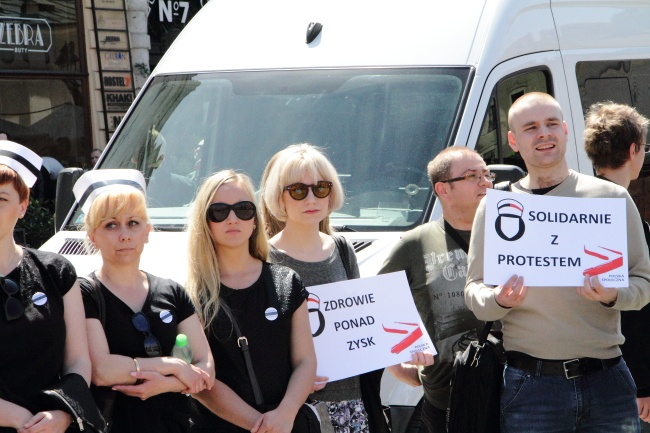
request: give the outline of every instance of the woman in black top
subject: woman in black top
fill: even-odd
[[[39,392],[52,386],[65,374],[78,373],[88,382],[90,375],[90,365],[85,328],[83,324],[83,306],[75,271],[70,262],[59,255],[20,247],[14,243],[13,232],[17,221],[25,215],[29,199],[29,187],[33,185],[41,163],[37,155],[21,145],[8,141],[0,141],[0,287],[0,301],[0,341],[2,345],[0,360],[0,432],[29,431],[64,432],[73,421],[70,415],[60,410],[44,410],[39,401]]]
[[[215,386],[211,392],[205,391],[197,397],[211,412],[204,409],[202,426],[206,431],[263,433],[268,432],[288,433],[292,430],[297,413],[309,394],[314,379],[316,364],[306,302],[307,294],[297,274],[288,268],[266,263],[268,248],[262,222],[254,204],[254,193],[251,181],[247,176],[227,170],[216,173],[205,181],[199,189],[190,218],[189,274],[187,288],[199,310],[218,369]],[[227,308],[248,341],[253,369],[263,398],[263,404],[257,404],[233,323],[225,311]]]
[[[186,432],[191,430],[191,401],[182,394],[194,394],[211,387],[214,379],[214,366],[206,339],[192,303],[184,289],[174,281],[157,277],[139,269],[140,256],[147,241],[151,227],[147,217],[143,175],[137,170],[94,170],[84,174],[75,185],[74,192],[85,213],[85,222],[88,238],[99,251],[102,258],[101,267],[81,282],[86,314],[86,324],[93,367],[92,382],[98,386],[110,387],[117,392],[110,427],[112,432],[154,433],[167,432]],[[171,351],[178,333],[186,334],[193,353],[191,363],[171,356]],[[104,328],[102,324],[101,310],[95,290],[100,290],[105,304]]]

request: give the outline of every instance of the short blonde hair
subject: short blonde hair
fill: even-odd
[[[275,154],[268,163],[263,175],[261,189],[261,204],[264,208],[264,212],[283,223],[287,221],[287,214],[282,199],[284,187],[301,181],[302,176],[309,175],[316,181],[322,180],[331,181],[333,185],[329,198],[329,214],[319,225],[322,232],[329,234],[333,232],[329,223],[329,215],[343,206],[345,198],[343,189],[336,170],[320,148],[306,143],[291,145]],[[269,222],[270,236],[275,235],[272,222]]]
[[[99,227],[104,220],[116,217],[126,210],[131,210],[136,215],[142,218],[150,225],[147,210],[147,205],[145,195],[139,190],[129,187],[123,187],[104,192],[94,199],[88,212],[84,219],[84,227],[87,233],[91,233]]]
[[[218,313],[219,303],[220,272],[217,256],[217,245],[213,237],[207,217],[207,211],[214,195],[223,184],[230,183],[237,183],[243,185],[252,202],[255,201],[255,193],[252,181],[247,175],[230,170],[222,170],[209,177],[201,184],[193,201],[192,209],[189,216],[188,237],[189,241],[188,252],[188,278],[186,284],[186,288],[197,309],[203,325],[207,329]],[[257,208],[255,218],[255,228],[249,240],[249,252],[251,256],[263,261],[267,261],[268,251],[268,244],[262,216]]]

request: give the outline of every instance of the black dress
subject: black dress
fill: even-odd
[[[24,314],[18,319],[7,321],[4,308],[0,306],[0,341],[2,345],[0,360],[0,398],[22,406],[34,413],[39,411],[37,400],[38,393],[58,381],[64,364],[66,330],[64,318],[63,297],[75,283],[76,275],[74,268],[68,260],[57,254],[25,248],[23,258],[19,265],[6,276],[19,284],[19,292],[12,297],[19,299],[25,309]],[[4,291],[0,289],[0,298],[4,307],[8,296]],[[0,427],[0,432],[16,432],[12,429]]]
[[[248,340],[253,367],[261,389],[266,407],[257,409],[263,410],[278,406],[285,394],[293,370],[291,362],[291,323],[293,314],[302,304],[308,295],[298,275],[292,270],[283,266],[264,263],[259,279],[250,287],[237,290],[221,285],[220,292],[223,301],[227,304],[238,323],[242,333]],[[224,312],[220,311],[209,329],[208,339],[216,365],[216,378],[225,383],[249,405],[256,407],[253,392],[241,350],[237,344],[237,337],[230,321]],[[200,406],[202,418],[200,422],[201,431],[235,432],[242,433],[247,431],[218,417],[204,407]]]
[[[135,433],[185,432],[189,430],[191,414],[189,403],[191,399],[181,393],[167,393],[156,395],[144,401],[121,393],[117,393],[110,433],[130,432]],[[192,302],[184,288],[174,281],[146,274],[149,282],[149,293],[141,310],[149,320],[152,334],[160,341],[163,356],[170,356],[178,332],[177,325],[195,313]],[[99,283],[105,302],[105,333],[111,354],[143,358],[147,357],[144,347],[144,334],[135,329],[131,321],[134,311],[103,285]],[[91,293],[92,288],[86,279],[79,279],[87,318],[99,319],[98,307]]]

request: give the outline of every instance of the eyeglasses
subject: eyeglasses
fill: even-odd
[[[225,221],[232,210],[235,214],[240,220],[247,221],[253,218],[256,214],[256,208],[255,204],[249,201],[242,201],[231,205],[223,203],[214,203],[209,206],[207,210],[207,219],[213,222],[218,223]]]
[[[0,275],[0,285],[7,296],[4,306],[5,316],[7,321],[12,321],[20,318],[24,313],[24,304],[20,301],[12,296],[15,295],[19,292],[19,286],[15,281]]]
[[[304,200],[307,196],[310,187],[315,197],[320,198],[324,198],[330,195],[333,183],[329,181],[319,181],[314,185],[309,185],[302,183],[295,183],[287,186],[282,189],[288,191],[290,196],[295,200]]]
[[[496,174],[488,171],[481,173],[469,173],[465,175],[458,177],[439,181],[441,182],[448,183],[452,183],[457,181],[468,180],[472,180],[478,183],[481,180],[485,179],[490,182],[493,182],[496,178]]]
[[[151,332],[150,324],[146,316],[142,312],[138,312],[133,315],[132,319],[132,323],[136,330],[145,334],[144,344],[144,348],[147,356],[152,357],[157,357],[162,355],[161,345],[159,341]]]
[[[645,153],[649,153],[650,151],[650,144],[643,144],[644,149]]]

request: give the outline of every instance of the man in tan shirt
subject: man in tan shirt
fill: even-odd
[[[489,286],[483,283],[484,267],[485,201],[479,206],[473,227],[468,260],[469,267],[465,295],[466,304],[480,320],[501,320],[508,363],[505,371],[501,400],[502,433],[547,432],[636,432],[639,428],[634,382],[622,358],[619,346],[624,340],[620,330],[620,310],[641,309],[650,299],[650,261],[641,223],[636,207],[625,189],[617,185],[569,170],[565,157],[568,132],[559,103],[548,94],[534,92],[526,94],[515,101],[509,112],[509,144],[513,150],[520,153],[528,170],[527,176],[512,186],[512,192],[556,196],[602,198],[624,198],[626,202],[629,287],[604,288],[596,277],[585,277],[583,286],[576,289],[562,284],[550,287],[526,287],[524,275],[514,275],[500,286]]]

